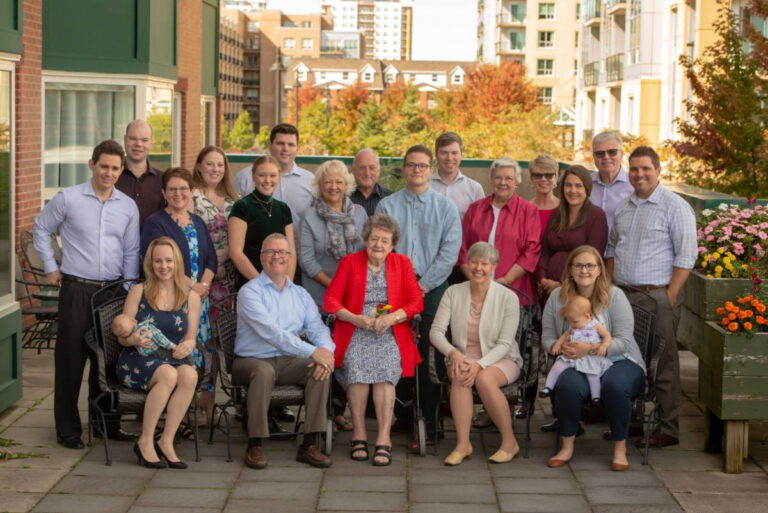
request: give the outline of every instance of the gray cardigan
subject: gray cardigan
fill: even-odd
[[[613,361],[628,359],[639,365],[646,373],[646,368],[642,355],[633,335],[634,327],[634,319],[631,306],[623,291],[616,286],[612,286],[610,292],[610,300],[608,309],[597,314],[598,318],[612,335],[612,342],[608,350],[607,357]],[[561,287],[557,287],[550,295],[544,309],[542,321],[542,346],[548,354],[552,346],[557,340],[568,328],[564,319],[560,314],[563,304],[560,298]]]
[[[312,278],[323,271],[332,279],[340,262],[325,251],[326,235],[326,223],[318,215],[315,207],[305,209],[298,234],[298,262],[302,271],[302,286],[308,291],[320,309],[321,309],[326,288]],[[362,233],[363,226],[368,217],[363,207],[359,205],[354,205],[353,216],[357,233],[360,237],[360,245],[353,250],[358,251],[363,248]]]

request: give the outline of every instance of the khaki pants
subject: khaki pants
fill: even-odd
[[[656,382],[656,393],[661,409],[661,431],[673,437],[678,438],[679,434],[678,420],[681,396],[680,373],[676,334],[683,300],[684,292],[680,292],[674,306],[670,304],[667,293],[667,287],[649,291],[648,294],[659,304],[656,313],[656,334],[666,341],[664,351],[659,360]],[[627,297],[631,304],[635,304],[653,312],[655,307],[645,294],[638,292],[627,292]]]
[[[252,438],[269,438],[268,410],[274,385],[305,385],[305,396],[306,417],[304,433],[322,432],[326,431],[327,405],[330,380],[317,381],[311,376],[315,367],[308,367],[311,359],[287,356],[280,356],[266,359],[234,357],[232,375],[234,385],[247,386],[248,436]]]

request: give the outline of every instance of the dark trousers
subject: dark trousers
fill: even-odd
[[[428,356],[429,352],[429,332],[441,299],[448,286],[447,280],[424,296],[424,309],[421,315],[422,319],[419,328],[419,336],[418,347],[422,360],[418,368],[418,373],[420,392],[420,404],[427,424],[433,426],[436,420],[436,409],[439,399],[440,387],[430,381]],[[395,415],[400,420],[407,420],[412,419],[412,410],[407,406],[414,397],[413,378],[401,378],[396,387],[396,396],[398,400],[395,407]]]
[[[57,339],[55,350],[54,413],[57,436],[61,438],[81,437],[82,431],[81,421],[78,409],[78,400],[86,359],[90,359],[89,386],[89,399],[98,395],[98,373],[95,354],[88,347],[85,341],[85,334],[92,326],[91,297],[100,287],[96,285],[88,285],[64,280],[60,290]]]
[[[611,428],[613,440],[619,441],[627,439],[631,416],[633,399],[642,392],[645,376],[640,366],[629,360],[621,360],[613,364],[601,377],[601,395],[607,418]],[[559,432],[560,436],[575,436],[578,432],[583,402],[590,397],[590,388],[585,374],[570,368],[562,373],[556,384],[554,398],[555,415],[558,419]]]

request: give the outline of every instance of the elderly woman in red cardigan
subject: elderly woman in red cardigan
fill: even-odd
[[[369,392],[371,388],[377,418],[378,430],[372,463],[376,466],[390,465],[392,445],[390,434],[395,398],[395,386],[400,378],[413,376],[415,367],[420,360],[408,319],[423,310],[423,296],[410,261],[405,255],[391,253],[399,239],[399,228],[396,222],[386,214],[374,214],[364,224],[363,235],[366,249],[346,256],[341,261],[324,297],[323,310],[336,316],[334,328],[335,354],[338,380],[346,390],[354,427],[350,455],[353,460],[365,461],[369,458],[365,418],[365,411]]]

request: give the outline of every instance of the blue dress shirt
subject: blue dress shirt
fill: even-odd
[[[320,317],[319,311],[309,293],[286,278],[286,285],[279,291],[266,272],[262,272],[259,276],[251,280],[239,290],[237,305],[237,333],[235,343],[235,354],[239,357],[270,358],[280,356],[291,356],[309,358],[316,348],[325,348],[333,353],[335,349],[329,330]],[[301,332],[306,333],[309,343],[300,338]]]
[[[592,204],[598,206],[605,212],[607,219],[609,231],[613,227],[615,216],[615,212],[620,203],[634,192],[634,188],[629,181],[628,173],[622,166],[614,180],[610,183],[603,182],[598,172],[592,173],[592,191],[590,197]]]
[[[420,277],[419,283],[428,292],[440,285],[449,277],[456,263],[462,240],[461,223],[456,205],[446,197],[430,189],[417,196],[405,188],[381,200],[375,211],[387,214],[398,222],[400,229],[400,237],[396,249],[398,253],[408,256],[411,260],[416,274]]]
[[[60,272],[95,281],[108,281],[120,278],[130,279],[138,277],[139,267],[139,211],[135,201],[114,187],[108,201],[102,202],[93,190],[91,180],[81,184],[66,188],[58,192],[36,218],[33,231],[34,246],[42,261],[46,274],[59,270],[50,241],[53,233],[59,232],[62,245],[62,262]]]

